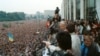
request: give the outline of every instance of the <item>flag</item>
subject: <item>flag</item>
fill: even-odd
[[[7,33],[9,40],[9,41],[13,42],[14,41],[14,37],[12,33],[8,32],[8,35]]]

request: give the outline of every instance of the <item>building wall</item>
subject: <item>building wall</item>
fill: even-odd
[[[73,7],[75,3],[74,3],[74,0],[63,0],[63,2],[62,2],[63,5],[61,7],[63,11],[62,11],[62,14],[63,14],[64,18],[68,20],[72,20],[75,19],[77,17],[75,16],[76,15],[75,13],[76,13],[76,7]],[[76,2],[76,0],[75,1]],[[74,3],[74,4],[73,4]],[[76,6],[76,5],[75,5]],[[75,10],[74,10],[75,9]],[[75,17],[75,18],[74,18]]]
[[[62,14],[62,18],[66,19],[67,20],[68,19],[68,15],[66,14],[70,13],[68,11],[68,0],[62,0],[61,10]]]
[[[61,5],[63,11],[62,12],[62,13],[65,19],[66,18],[70,20],[84,19],[89,19],[90,20],[95,18],[95,13],[93,11],[95,8],[95,0],[63,0],[62,4],[63,3],[62,7]],[[99,9],[100,7],[97,5],[97,9],[99,14],[100,14],[99,11],[100,13]],[[99,2],[97,4],[100,4],[100,0],[96,1]]]
[[[62,1],[61,8],[61,17],[64,18],[64,1]]]
[[[99,20],[100,22],[100,0],[96,0],[96,9],[98,14]]]

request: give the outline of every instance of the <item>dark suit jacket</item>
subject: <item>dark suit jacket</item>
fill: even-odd
[[[99,54],[96,44],[94,44],[89,47],[88,48],[88,52],[87,56],[99,56]]]

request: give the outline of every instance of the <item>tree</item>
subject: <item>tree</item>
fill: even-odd
[[[18,12],[8,13],[1,11],[0,12],[0,21],[13,21],[20,20],[24,20],[25,18],[25,13],[23,12]]]

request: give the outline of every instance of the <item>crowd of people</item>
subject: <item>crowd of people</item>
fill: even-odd
[[[47,23],[47,27],[50,31],[48,36],[48,40],[46,41],[44,41],[42,42],[46,44],[45,52],[44,50],[43,56],[53,56],[51,55],[55,56],[58,55],[57,53],[55,54],[54,55],[55,51],[58,51],[59,54],[59,56],[60,56],[61,52],[60,54],[59,51],[62,51],[63,52],[64,50],[65,56],[100,56],[100,23],[96,20],[92,20],[92,21],[84,19],[82,20],[73,21],[69,20],[61,20],[61,18],[59,14],[60,13],[56,13],[55,11],[55,15],[53,19],[52,20],[48,20]]]
[[[100,24],[97,20],[91,21],[85,19],[81,20],[74,21],[68,20],[62,20],[60,14],[59,16],[59,11],[60,11],[58,7],[57,8],[55,11],[55,14],[53,18],[51,19],[46,20],[48,21],[41,21],[37,23],[37,21],[35,20],[19,22],[11,23],[11,27],[8,28],[0,27],[0,55],[3,56],[56,56],[57,53],[60,53],[61,55],[70,56],[100,56]],[[9,41],[7,34],[9,32],[11,32],[14,36],[14,41]],[[45,28],[45,24],[46,22],[46,26]]]
[[[12,27],[7,28],[3,27],[1,23],[0,26],[0,55],[3,56],[36,56],[36,52],[39,48],[40,50],[42,45],[41,42],[43,40],[42,35],[43,37],[43,32],[45,31],[45,27],[43,26],[45,26],[45,22],[44,21],[38,22],[42,24],[39,26],[37,26],[38,24],[36,20],[30,20],[32,21],[28,20],[26,21],[19,22],[21,21],[15,22],[10,22],[11,26]],[[13,42],[9,41],[9,37],[7,35],[8,32],[11,32],[12,33],[14,37],[14,41]],[[36,33],[39,31],[41,33]]]

